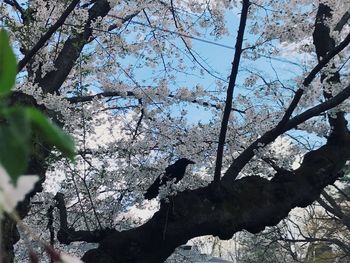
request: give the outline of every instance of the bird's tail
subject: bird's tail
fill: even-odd
[[[160,176],[157,177],[157,178],[151,186],[149,187],[144,195],[144,198],[150,200],[158,196],[159,192],[159,190],[161,179],[160,181]]]

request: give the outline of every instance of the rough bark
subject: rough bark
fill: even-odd
[[[283,123],[265,134],[254,143],[235,160],[224,177],[220,184],[220,195],[214,194],[210,186],[192,191],[186,191],[177,195],[168,203],[162,202],[160,209],[148,222],[137,228],[127,231],[112,233],[103,239],[97,249],[91,250],[84,255],[83,260],[88,263],[93,262],[163,262],[174,250],[178,246],[197,236],[208,235],[218,236],[222,239],[230,239],[235,232],[245,229],[253,233],[257,233],[266,227],[275,225],[282,219],[286,217],[291,209],[295,207],[305,207],[317,199],[325,186],[332,183],[342,174],[342,170],[350,154],[349,146],[350,136],[344,115],[341,111],[336,118],[329,118],[332,131],[328,139],[327,144],[316,150],[306,154],[300,168],[292,172],[278,172],[271,181],[254,176],[233,181],[244,166],[254,155],[254,151],[260,143],[266,144],[272,141],[279,135],[290,128],[303,118],[299,115],[289,120],[285,119]],[[317,14],[314,35],[314,41],[318,58],[320,62],[335,48],[335,42],[330,36],[330,30],[324,21],[332,15],[331,8],[321,3]],[[329,84],[340,82],[339,73],[329,77]],[[325,93],[327,100],[333,97]],[[323,73],[322,81],[328,77]]]
[[[83,240],[100,243],[99,248],[88,251],[82,259],[88,263],[134,262],[153,263],[162,262],[173,252],[175,248],[194,237],[205,235],[213,235],[228,240],[235,232],[245,229],[253,233],[259,232],[267,226],[276,225],[281,219],[285,218],[291,209],[298,206],[305,207],[317,199],[325,186],[332,183],[339,177],[346,161],[350,156],[350,140],[344,117],[334,119],[331,123],[333,130],[327,144],[317,150],[309,152],[305,157],[301,167],[295,171],[277,173],[271,181],[255,176],[248,177],[237,180],[233,180],[254,155],[254,151],[260,143],[265,144],[273,141],[279,135],[318,114],[337,105],[350,95],[350,86],[340,96],[336,96],[325,103],[293,118],[289,119],[290,115],[278,129],[274,129],[262,136],[235,161],[220,183],[220,193],[213,194],[211,186],[180,193],[168,203],[162,202],[159,210],[148,222],[137,228],[121,232],[113,230],[104,231],[102,235],[98,233],[77,233],[73,229],[69,229],[59,237],[60,241],[67,244],[74,241]],[[82,33],[68,38],[54,64],[57,70],[48,73],[41,79],[36,79],[45,92],[57,92],[74,65],[82,49],[91,36],[92,32],[89,25],[95,18],[105,16],[109,10],[108,0],[95,1],[89,12],[89,19]],[[334,48],[335,43],[329,38],[326,42],[322,42],[329,34],[329,29],[323,27],[324,21],[318,20],[315,27],[321,29],[314,34],[317,54],[319,58],[325,58]],[[39,150],[30,161],[28,173],[39,174],[44,181],[46,171],[45,160],[49,152]],[[6,241],[6,248],[12,256],[12,246],[17,240],[15,224],[5,220],[3,224],[8,232],[3,236]],[[29,208],[28,198],[19,209],[25,216]],[[332,12],[321,5],[317,18]],[[89,234],[90,240],[84,239],[84,234]],[[40,192],[40,183],[36,191]]]
[[[257,176],[246,177],[229,183],[221,183],[221,197],[213,196],[210,186],[191,191],[187,191],[180,193],[172,199],[170,203],[162,203],[159,211],[146,223],[138,228],[121,232],[115,232],[109,235],[100,242],[99,248],[89,251],[84,255],[83,260],[88,263],[137,262],[162,262],[180,245],[195,237],[205,235],[213,235],[223,239],[230,239],[235,232],[245,229],[253,233],[261,231],[267,226],[273,226],[286,217],[293,207],[305,207],[317,199],[325,186],[332,183],[342,174],[341,170],[350,155],[350,138],[348,132],[344,137],[340,137],[339,141],[324,146],[305,155],[304,160],[300,168],[292,172],[283,174],[279,173],[270,181]]]
[[[64,44],[62,49],[54,63],[56,70],[49,72],[41,79],[37,79],[37,81],[42,88],[44,92],[50,93],[59,92],[59,89],[63,83],[66,79],[69,73],[75,64],[83,48],[88,42],[88,41],[92,35],[91,23],[99,17],[105,17],[110,9],[109,4],[107,0],[99,0],[90,8],[89,13],[89,17],[85,25],[82,33],[75,35],[69,37]]]

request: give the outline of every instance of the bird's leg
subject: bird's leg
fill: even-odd
[[[170,207],[168,206],[166,211],[165,222],[163,232],[163,240],[165,240],[165,238],[167,227],[168,222],[169,214]]]
[[[172,215],[175,215],[174,202],[174,196],[171,196],[171,201],[172,211]]]

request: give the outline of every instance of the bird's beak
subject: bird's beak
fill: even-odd
[[[189,159],[189,164],[195,164],[195,162],[190,160]]]

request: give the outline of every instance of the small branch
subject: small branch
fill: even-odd
[[[223,153],[225,142],[228,124],[229,119],[232,108],[233,94],[237,76],[241,56],[243,39],[247,18],[250,3],[249,0],[243,0],[242,7],[240,22],[237,37],[236,43],[236,47],[229,84],[228,86],[227,93],[226,101],[223,115],[219,137],[219,142],[217,152],[215,168],[214,179],[214,183],[218,186],[221,177],[222,161],[223,157]]]
[[[334,184],[333,183],[333,187],[335,187],[342,196],[348,201],[350,201],[350,196],[347,194],[337,186]]]
[[[84,219],[86,229],[90,231],[88,221],[85,213],[83,203],[82,205],[82,200],[81,200],[79,191],[77,183],[74,177],[74,171],[72,171],[72,175],[71,175],[75,191],[76,195],[77,195],[78,203],[80,207],[82,215]]]
[[[167,69],[165,61],[163,54],[163,52],[160,52],[160,54],[162,61],[165,72],[167,72]],[[152,26],[151,20],[150,20],[148,15],[145,10],[144,8],[143,11],[143,12],[149,25],[150,25],[151,28]],[[156,35],[154,31],[152,31],[152,36],[153,34],[154,39],[158,41]]]
[[[136,11],[135,13],[128,15],[121,19],[122,24],[124,24],[126,22],[130,21],[139,14],[139,11]],[[107,31],[101,30],[94,28],[93,30],[101,32],[109,33],[113,30],[120,27],[122,25],[118,24],[113,24],[108,27]],[[88,42],[90,43],[91,42],[97,38],[97,36],[93,37],[91,37]],[[70,25],[72,24],[68,24],[66,25]],[[73,25],[71,26],[75,26],[77,25]],[[81,27],[83,27],[82,25]]]
[[[187,50],[190,55],[194,61],[195,62],[205,71],[211,76],[224,82],[226,82],[226,80],[214,74],[201,63],[194,54],[191,48],[187,43],[184,36],[180,34],[179,35]],[[174,22],[175,27],[178,29],[179,29],[179,24],[177,21],[174,5],[173,0],[171,0],[171,4],[170,11],[171,11]]]
[[[344,26],[349,21],[350,17],[350,13],[348,11],[346,12],[345,13],[339,21],[335,27],[334,30],[340,32]]]
[[[337,245],[337,246],[347,254],[350,254],[350,249],[345,243],[338,239],[332,238],[320,238],[306,237],[303,239],[298,239],[282,238],[280,239],[281,241],[297,243],[304,242],[325,242]]]
[[[280,173],[285,174],[290,173],[292,172],[288,170],[283,168],[283,167],[278,166],[274,160],[270,158],[263,157],[262,160],[272,167],[277,173]]]
[[[17,9],[20,13],[23,20],[25,20],[25,11],[16,0],[4,0],[4,3],[8,4]]]
[[[31,59],[43,46],[46,42],[56,31],[64,22],[68,16],[74,9],[79,2],[81,0],[73,0],[71,3],[56,22],[55,24],[51,26],[47,32],[43,35],[30,51],[28,51],[24,58],[20,61],[19,62],[17,66],[17,71],[20,72]]]
[[[86,182],[85,178],[81,178],[82,181],[85,188],[87,192],[89,202],[90,202],[93,213],[97,221],[98,225],[101,231],[103,229],[102,226],[101,222],[100,222],[98,214],[96,210],[90,190]]]
[[[329,204],[329,205],[321,199],[322,198],[317,199],[318,203],[327,211],[336,217],[340,219],[343,224],[349,229],[350,229],[350,218],[347,214],[342,211],[342,209],[333,198],[324,191],[322,191],[322,196],[326,199]]]
[[[75,103],[91,101],[96,98],[100,99],[118,96],[136,97],[136,94],[132,91],[127,91],[126,93],[117,91],[112,91],[114,92],[102,92],[94,95],[90,95],[82,97],[76,96],[78,97],[71,97],[66,99],[71,103]],[[200,102],[196,99],[189,102],[193,103],[198,104],[205,107],[211,107],[216,109],[219,110],[221,109],[219,105],[214,104],[207,102]],[[245,112],[244,110],[240,110],[232,107],[232,111],[236,111],[236,112],[244,114]],[[176,95],[170,94],[167,96],[170,98],[176,98]],[[161,96],[161,94],[155,94]]]
[[[233,162],[226,172],[224,176],[226,180],[235,180],[240,172],[243,168],[251,159],[255,155],[254,151],[260,147],[260,148],[270,143],[276,139],[280,135],[287,131],[292,129],[296,127],[300,124],[315,116],[340,104],[350,96],[350,85],[338,94],[332,98],[320,104],[313,107],[294,117],[287,122],[283,127],[279,127],[279,129],[276,127],[268,131],[255,141],[238,156]]]
[[[47,228],[49,229],[50,239],[50,244],[53,248],[54,244],[54,237],[55,239],[54,230],[53,224],[54,218],[53,214],[54,206],[50,206],[48,209],[47,213],[48,221]]]
[[[81,230],[83,231],[77,231],[73,228],[68,228],[67,217],[67,212],[64,199],[64,195],[61,193],[57,193],[55,197],[57,207],[59,211],[60,223],[60,228],[57,234],[57,239],[63,244],[69,245],[71,242],[80,241],[84,241],[90,243],[98,243],[107,235],[118,231],[112,229],[108,229],[89,231]]]
[[[304,87],[306,87],[310,85],[310,84],[323,67],[326,66],[329,61],[335,56],[342,51],[345,47],[349,45],[350,41],[350,33],[342,42],[331,51],[315,66],[304,80],[303,83]],[[298,89],[291,103],[285,113],[282,119],[277,126],[282,127],[286,123],[292,114],[299,102],[303,94],[304,90],[305,89]]]
[[[142,121],[144,117],[144,110],[142,102],[142,99],[139,99],[139,103],[141,106],[141,112],[138,122],[137,122],[135,130],[131,140],[133,143],[136,138],[138,134],[138,131],[141,125]]]

